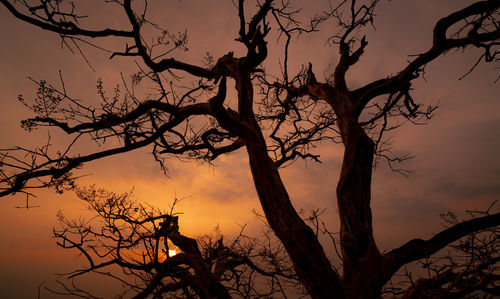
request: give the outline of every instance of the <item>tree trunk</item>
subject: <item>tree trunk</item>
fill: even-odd
[[[242,137],[246,143],[251,171],[258,196],[268,222],[271,227],[286,249],[294,265],[295,270],[300,280],[312,298],[344,298],[343,291],[338,275],[331,265],[322,247],[312,229],[303,221],[294,208],[282,181],[276,166],[268,154],[267,146],[260,127],[252,111],[253,95],[253,87],[250,77],[240,73],[236,80],[236,88],[238,92],[240,117],[246,127]]]
[[[350,112],[340,114],[339,127],[345,148],[342,168],[337,188],[337,199],[341,226],[340,233],[343,261],[343,283],[347,298],[379,298],[385,282],[379,272],[382,267],[382,259],[373,237],[371,207],[370,209],[372,168],[374,152],[374,144],[359,125]]]
[[[247,147],[252,175],[261,204],[269,224],[286,249],[293,263],[298,276],[312,298],[344,298],[343,291],[337,274],[333,269],[322,247],[312,229],[304,223],[293,207],[274,162],[268,157],[266,144],[259,130],[253,140],[247,140]]]

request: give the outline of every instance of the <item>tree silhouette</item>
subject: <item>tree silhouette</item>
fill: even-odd
[[[383,293],[394,295],[392,297],[411,298],[494,298],[499,294],[498,276],[499,246],[499,230],[498,226],[479,232],[470,234],[465,238],[451,244],[445,254],[429,257],[418,262],[425,271],[425,275],[415,276],[405,268],[405,275],[407,279],[397,286],[387,285]],[[447,226],[451,227],[459,223],[457,215],[449,211],[441,216]],[[485,211],[472,210],[468,211],[469,219],[475,219],[479,217],[489,216],[495,202]]]
[[[494,213],[455,224],[427,240],[414,239],[388,252],[380,252],[374,240],[370,205],[372,170],[375,158],[379,157],[392,163],[405,158],[388,156],[383,137],[383,133],[398,126],[397,120],[404,119],[415,122],[430,117],[435,107],[418,104],[412,96],[412,81],[424,74],[426,66],[450,50],[471,47],[479,48],[483,53],[476,63],[498,61],[499,17],[500,0],[479,1],[440,19],[433,28],[431,46],[420,54],[412,56],[407,64],[397,73],[382,77],[358,88],[350,88],[345,74],[360,60],[368,45],[367,37],[358,38],[363,27],[373,23],[378,0],[331,2],[329,9],[315,16],[305,28],[296,20],[301,12],[286,1],[266,0],[258,3],[257,11],[249,18],[243,0],[235,3],[239,20],[236,39],[247,52],[239,58],[232,51],[216,59],[208,55],[204,67],[175,59],[176,50],[185,49],[187,39],[184,34],[174,34],[147,20],[147,0],[140,5],[130,0],[103,1],[121,7],[129,23],[122,29],[85,27],[78,22],[83,16],[78,14],[73,2],[57,1],[16,1],[0,0],[14,17],[60,35],[64,43],[76,47],[83,42],[94,44],[90,38],[120,37],[125,40],[123,49],[112,49],[111,59],[122,56],[141,59],[142,64],[132,83],[154,85],[157,95],[140,98],[127,85],[123,96],[118,88],[111,97],[104,92],[102,82],[98,82],[98,91],[101,98],[101,106],[94,107],[70,97],[64,88],[58,89],[44,81],[37,81],[38,91],[34,103],[21,99],[36,115],[24,121],[23,126],[28,130],[41,126],[55,127],[76,138],[69,147],[51,156],[48,144],[37,149],[15,148],[4,152],[2,159],[2,196],[35,188],[52,186],[61,191],[74,185],[72,171],[87,162],[149,146],[153,147],[153,156],[164,167],[163,160],[168,154],[211,161],[221,155],[245,148],[248,154],[250,167],[257,194],[269,225],[287,250],[298,278],[312,298],[371,298],[380,296],[384,286],[402,266],[430,256],[463,237],[500,224],[500,213]],[[340,218],[341,272],[332,267],[315,233],[298,214],[280,177],[279,168],[298,159],[319,159],[310,149],[326,140],[341,142],[344,147],[343,163],[336,191],[337,205]],[[339,50],[339,57],[333,72],[324,82],[319,81],[310,63],[294,76],[288,73],[288,49],[293,36],[318,30],[323,23],[334,20],[338,26],[339,32],[327,40]],[[278,78],[269,75],[262,66],[268,55],[271,23],[285,39],[282,73]],[[98,150],[89,154],[72,154],[72,147],[81,141],[86,143],[85,136],[100,144],[113,137],[120,140],[120,146]],[[227,91],[227,80],[234,80],[236,97],[233,102]],[[146,42],[149,29],[157,30],[159,36],[151,42]],[[192,87],[185,89],[172,83],[185,79]],[[29,161],[21,160],[21,155],[29,157]],[[256,96],[255,87],[262,93]]]
[[[59,247],[76,251],[86,260],[87,266],[69,273],[61,274],[57,281],[63,289],[46,288],[53,293],[63,295],[73,295],[86,298],[98,298],[88,290],[81,289],[75,280],[91,272],[115,279],[124,286],[122,294],[115,295],[124,297],[145,298],[149,296],[156,298],[229,298],[233,296],[259,298],[263,298],[275,295],[283,297],[302,292],[291,265],[284,250],[268,232],[264,235],[268,237],[258,240],[247,237],[242,233],[232,240],[225,240],[219,231],[214,235],[206,235],[196,239],[185,236],[179,230],[178,215],[174,210],[177,199],[173,202],[170,210],[166,212],[132,201],[130,193],[116,194],[92,187],[87,189],[81,188],[76,191],[78,197],[86,203],[93,215],[88,219],[68,219],[60,212],[58,216],[61,228],[53,230]]]

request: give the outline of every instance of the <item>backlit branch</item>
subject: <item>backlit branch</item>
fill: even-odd
[[[439,56],[454,48],[461,48],[473,45],[477,47],[485,49],[491,59],[485,61],[492,61],[496,59],[495,55],[491,56],[491,47],[498,46],[498,42],[496,42],[500,37],[500,29],[495,18],[493,16],[488,24],[485,20],[484,15],[497,16],[500,5],[499,1],[489,0],[475,3],[440,20],[435,25],[433,33],[433,45],[428,51],[417,56],[402,70],[396,75],[388,78],[375,81],[353,91],[354,98],[356,99],[354,103],[357,107],[357,111],[361,112],[369,101],[380,95],[395,93],[400,90],[412,80],[418,77],[427,63],[431,62]],[[448,37],[447,32],[452,26],[475,16],[476,20],[467,24],[470,29],[466,37]]]
[[[493,298],[499,291],[498,283],[500,278],[498,274],[500,259],[499,252],[499,226],[495,226],[470,234],[451,244],[447,251],[419,261],[418,263],[427,273],[416,278],[405,270],[407,279],[402,285],[395,287],[390,285],[386,286],[386,292],[396,295],[400,295],[404,298],[423,297],[436,297],[467,298],[476,294],[482,294],[486,298]],[[455,213],[450,211],[441,215],[446,227],[457,225],[459,221]],[[495,203],[494,203],[485,211],[468,211],[470,217],[474,218],[484,216],[488,216]]]
[[[30,150],[22,148],[6,149],[2,151],[1,162],[1,179],[2,187],[0,191],[0,197],[17,192],[27,187],[34,187],[26,184],[33,180],[38,180],[40,184],[35,187],[59,186],[65,182],[72,184],[70,172],[85,163],[105,157],[130,151],[153,144],[159,145],[165,148],[165,152],[182,153],[182,145],[177,148],[175,141],[167,140],[169,135],[177,136],[174,130],[192,117],[198,115],[215,115],[218,106],[223,103],[225,96],[225,80],[222,80],[217,94],[204,103],[195,103],[184,105],[172,105],[160,98],[159,100],[148,100],[136,103],[134,108],[133,102],[126,105],[127,109],[119,108],[125,106],[117,106],[120,101],[116,98],[103,106],[103,113],[99,115],[96,109],[85,107],[82,112],[82,106],[75,106],[76,100],[69,101],[69,106],[62,107],[67,96],[62,97],[54,92],[44,92],[43,103],[57,103],[57,110],[50,108],[40,109],[36,107],[48,107],[37,102],[31,107],[39,116],[27,120],[23,123],[30,130],[39,126],[51,126],[56,127],[68,134],[78,134],[68,148],[52,156],[49,152],[50,143],[40,149]],[[195,149],[207,151],[206,157],[212,159],[221,154],[236,150],[244,145],[241,141],[233,140],[231,144],[216,146],[217,143],[222,143],[231,136],[226,133],[219,134],[219,138],[212,138],[211,129],[205,129],[204,139],[197,141],[197,137],[180,134],[181,139],[191,138],[196,145],[190,145],[191,140],[184,142]],[[101,150],[85,155],[72,155],[70,149],[83,135],[87,135],[95,140],[106,139],[111,137],[118,138],[124,145],[109,149]],[[31,155],[31,161],[23,161],[22,155]],[[57,118],[59,112],[65,117],[61,120]],[[44,83],[40,83],[44,91],[48,88]],[[80,122],[74,125],[70,122]],[[50,179],[44,181],[45,176]]]
[[[352,34],[359,31],[368,24],[373,24],[374,9],[379,1],[377,0],[372,0],[367,4],[357,5],[356,1],[354,0],[349,2],[347,1],[343,1],[329,12],[328,11],[328,16],[336,19],[341,31],[338,35],[333,36],[329,39],[333,44],[338,44],[339,50],[340,58],[333,75],[333,82],[338,90],[346,90],[347,88],[345,77],[346,73],[350,67],[356,63],[364,52],[367,45],[365,37],[362,38],[359,45],[356,50],[351,50],[356,41],[356,37],[351,37]],[[349,12],[349,19],[345,20],[343,16],[344,6],[348,6],[350,3]]]
[[[46,30],[58,33],[62,35],[76,35],[87,36],[92,38],[99,37],[115,36],[120,37],[133,37],[134,33],[130,31],[117,30],[108,28],[100,30],[90,30],[82,28],[78,25],[78,19],[83,18],[83,16],[78,16],[75,12],[74,4],[68,7],[64,7],[59,1],[50,0],[46,1],[39,1],[39,5],[33,5],[29,4],[25,1],[13,1],[14,4],[7,0],[0,0],[0,1],[16,18]],[[20,4],[23,6],[30,12],[31,16],[25,14],[15,7],[15,4]],[[62,10],[63,8],[70,9],[66,11]]]
[[[164,213],[156,209],[136,203],[130,199],[130,194],[116,194],[93,188],[87,189],[77,189],[77,196],[88,204],[89,210],[97,215],[89,220],[68,220],[62,214],[58,215],[61,228],[54,230],[54,235],[58,240],[57,244],[62,248],[77,251],[86,259],[88,266],[61,276],[58,282],[62,284],[66,292],[76,294],[80,291],[73,287],[76,279],[91,272],[100,274],[116,279],[126,287],[126,293],[137,298],[165,295],[174,298],[188,297],[205,298],[230,298],[234,295],[246,294],[255,297],[262,295],[285,294],[285,283],[287,293],[291,292],[290,286],[294,285],[295,277],[281,246],[275,248],[271,239],[253,240],[241,234],[232,241],[225,241],[220,233],[213,236],[205,236],[196,240],[180,233],[177,214],[173,213],[175,201],[169,213]],[[247,278],[252,280],[259,276],[263,284],[246,283]],[[113,265],[122,269],[122,274],[113,272]],[[280,259],[285,259],[285,263],[274,263]],[[70,285],[62,279],[69,279]]]
[[[445,230],[437,234],[432,238],[427,240],[415,239],[408,242],[400,247],[389,252],[384,255],[384,259],[388,261],[389,266],[387,275],[391,276],[402,266],[413,261],[428,257],[442,249],[448,245],[458,240],[463,237],[476,232],[500,225],[500,213],[497,213],[476,218],[456,224]]]

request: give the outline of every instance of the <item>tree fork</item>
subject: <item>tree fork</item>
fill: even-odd
[[[344,298],[344,292],[338,275],[331,265],[317,237],[312,230],[297,213],[292,204],[288,194],[279,174],[277,167],[268,154],[266,143],[260,127],[251,109],[253,101],[253,88],[250,77],[244,75],[238,77],[236,86],[239,99],[239,106],[250,110],[245,110],[242,116],[246,125],[251,129],[245,131],[245,136],[241,137],[245,139],[252,176],[259,199],[267,220],[269,224],[286,249],[294,265],[296,273],[312,298]]]
[[[313,231],[300,217],[295,211],[276,167],[268,155],[266,145],[263,137],[258,130],[254,140],[246,140],[251,171],[260,202],[270,226],[277,236],[281,240],[292,260],[297,274],[312,298],[344,298],[343,291],[339,278],[326,256],[322,247]]]

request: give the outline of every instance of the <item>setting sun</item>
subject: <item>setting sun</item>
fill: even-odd
[[[168,250],[168,255],[171,257],[176,255],[177,253],[177,251],[175,250]]]

